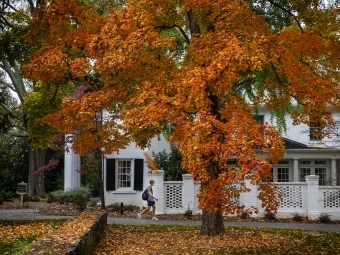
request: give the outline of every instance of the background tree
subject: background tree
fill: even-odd
[[[23,181],[26,182],[28,176],[29,148],[27,138],[23,137],[16,137],[11,135],[5,134],[0,135],[0,193],[7,193],[6,197],[12,198],[18,195],[16,195],[17,184]]]
[[[183,180],[182,175],[186,173],[186,171],[185,170],[181,168],[182,161],[182,157],[178,150],[179,149],[171,149],[171,153],[167,153],[164,149],[164,151],[158,153],[152,152],[151,153],[153,159],[158,168],[164,170],[164,180],[167,181],[181,181]]]
[[[38,7],[42,1],[38,0],[27,0],[23,1],[13,0],[5,0],[0,2],[0,65],[1,85],[2,93],[7,93],[11,99],[10,101],[0,101],[0,119],[7,121],[7,132],[10,127],[10,133],[18,137],[29,137],[29,133],[33,131],[29,129],[29,122],[34,122],[34,118],[30,119],[27,115],[25,104],[25,96],[27,92],[35,90],[35,84],[24,78],[21,70],[22,66],[27,60],[30,55],[35,49],[25,42],[24,37],[28,30],[30,25],[32,12]],[[29,194],[34,195],[45,196],[45,192],[44,185],[38,185],[38,183],[44,184],[44,177],[32,174],[46,163],[46,155],[45,148],[39,147],[35,147],[28,138],[26,141],[31,144],[30,149],[28,184],[28,190]],[[16,102],[15,104],[10,102]]]
[[[84,127],[85,139],[77,138],[79,145],[86,141],[90,148],[104,146],[102,138],[90,123],[93,119],[93,113],[105,107],[122,116],[133,139],[142,147],[148,146],[150,139],[161,132],[168,123],[176,127],[170,137],[170,142],[177,141],[179,151],[183,157],[182,167],[202,183],[199,199],[203,211],[201,234],[211,235],[224,232],[222,213],[256,212],[258,210],[232,204],[233,198],[247,191],[243,186],[238,190],[232,187],[233,182],[248,179],[259,187],[259,196],[267,212],[275,211],[278,205],[275,186],[269,182],[272,162],[278,162],[284,153],[284,147],[278,130],[267,123],[259,124],[255,121],[256,109],[261,106],[267,107],[276,118],[279,129],[284,131],[284,116],[289,112],[295,123],[330,125],[334,124],[332,109],[339,109],[339,35],[338,8],[333,7],[334,1],[252,1],[225,1],[195,0],[186,1],[131,0],[106,16],[100,16],[82,2],[74,0],[60,1],[47,1],[34,18],[34,27],[27,38],[43,45],[33,56],[25,71],[27,77],[47,83],[65,82],[65,78],[83,77],[92,72],[100,78],[101,86],[86,93],[79,99],[68,97],[64,100],[59,112],[44,119],[64,133]],[[227,159],[234,159],[237,166],[228,166]]]

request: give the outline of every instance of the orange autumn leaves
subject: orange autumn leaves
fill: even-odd
[[[338,40],[339,25],[334,14],[320,13],[314,15],[312,10],[294,1],[290,3],[303,9],[301,19],[306,19],[304,29],[293,23],[278,34],[273,33],[263,17],[253,12],[246,1],[215,1],[203,0],[183,1],[181,6],[178,1],[150,0],[131,0],[117,9],[112,9],[109,15],[101,16],[92,8],[76,0],[50,1],[35,17],[30,39],[34,42],[41,40],[42,45],[25,69],[28,78],[60,83],[73,82],[83,76],[90,76],[94,73],[100,77],[100,86],[90,89],[80,98],[66,97],[60,111],[44,118],[60,132],[82,131],[73,145],[77,152],[83,154],[97,147],[108,146],[108,152],[123,147],[126,142],[118,131],[122,126],[111,127],[106,130],[98,130],[92,118],[95,112],[104,108],[113,109],[121,115],[128,134],[142,147],[146,147],[149,139],[160,133],[166,124],[174,127],[169,142],[176,142],[183,157],[183,167],[198,180],[205,184],[200,197],[201,207],[217,210],[219,204],[230,205],[230,196],[224,196],[224,185],[250,178],[254,184],[262,184],[267,195],[261,198],[273,199],[275,191],[265,182],[270,179],[271,164],[279,161],[284,156],[284,147],[281,135],[271,123],[259,124],[253,119],[257,108],[266,107],[281,121],[285,113],[292,113],[293,122],[308,124],[316,121],[323,125],[332,124],[331,107],[340,108],[337,67],[339,63],[338,53],[332,48]],[[332,28],[324,30],[316,25],[323,15]],[[268,210],[275,210],[276,201],[268,202]],[[117,146],[110,149],[106,142],[111,139]],[[227,164],[229,158],[238,164],[232,167]],[[64,15],[55,22],[51,16]],[[37,40],[33,40],[33,35],[40,35]],[[220,193],[215,197],[208,194],[216,194],[217,189]],[[182,47],[184,52],[177,51]]]

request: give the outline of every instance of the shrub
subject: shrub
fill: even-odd
[[[86,200],[89,200],[92,194],[90,189],[87,187],[76,187],[66,192],[69,197],[73,198],[78,194],[82,194]]]
[[[106,209],[113,211],[119,212],[121,209],[121,204],[117,202],[117,203],[112,204],[107,206]],[[129,204],[123,204],[123,209],[128,211],[139,210],[139,208],[140,207],[136,206]]]
[[[249,216],[248,212],[244,211],[242,211],[240,215],[240,218],[243,219],[248,219],[249,217]]]
[[[271,212],[265,212],[264,214],[264,218],[267,220],[276,220],[276,216],[275,213]]]
[[[14,198],[14,194],[9,191],[5,191],[4,190],[0,191],[0,194],[3,196],[4,202],[13,202]]]
[[[52,192],[47,195],[47,203],[57,202],[61,204],[67,204],[73,202],[75,197],[79,194],[83,197],[84,197],[85,201],[88,201],[91,196],[91,192],[88,188],[84,187],[77,187],[65,192],[63,190],[59,190]]]
[[[83,194],[79,193],[78,193],[73,197],[73,201],[72,201],[76,206],[78,210],[78,211],[82,211],[86,209],[87,200],[84,196]]]
[[[296,212],[293,214],[293,220],[299,222],[303,221],[303,217],[299,214]]]
[[[321,213],[319,217],[318,218],[320,222],[325,223],[329,223],[331,221],[330,216],[329,214],[325,213]]]
[[[27,201],[36,202],[40,202],[40,197],[38,195],[34,195],[29,197],[31,198]]]
[[[1,205],[4,201],[4,198],[2,194],[0,192],[0,203]]]
[[[71,202],[72,198],[68,196],[68,194],[62,190],[57,190],[52,192],[47,195],[47,199],[46,202],[48,203],[57,202],[63,204],[67,203],[66,204]]]

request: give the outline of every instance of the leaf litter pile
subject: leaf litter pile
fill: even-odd
[[[70,246],[76,244],[79,239],[79,237],[86,233],[90,229],[94,222],[98,217],[99,213],[83,213],[73,219],[66,222],[58,229],[42,239],[34,248],[29,251],[26,255],[48,254],[59,255],[64,255]]]
[[[254,229],[242,230],[226,230],[225,234],[214,236],[201,236],[197,227],[184,227],[180,229],[176,227],[163,226],[163,228],[160,232],[156,227],[149,226],[150,228],[120,225],[113,225],[106,228],[101,240],[94,251],[93,255],[115,254],[205,254],[215,254],[221,252],[224,254],[234,251],[261,250],[273,250],[284,249],[285,247],[300,246],[305,242],[300,239],[290,236],[274,233],[265,232]]]

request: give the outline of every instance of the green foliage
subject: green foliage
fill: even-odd
[[[17,184],[23,181],[27,182],[28,178],[29,160],[29,142],[27,138],[20,137],[20,138],[9,135],[1,135],[0,138],[0,191],[3,195],[6,200],[12,198],[16,195]]]
[[[5,202],[13,202],[14,198],[15,198],[16,194],[10,191],[6,191],[2,190],[1,192],[0,190],[0,193],[4,199]]]
[[[85,196],[81,193],[76,193],[75,196],[74,196],[72,201],[76,206],[79,212],[80,211],[84,211],[86,208],[87,200]]]
[[[64,187],[64,150],[56,151],[51,149],[47,149],[46,152],[46,158],[49,159],[55,159],[59,161],[59,164],[54,169],[49,171],[45,171],[44,176],[45,187],[46,193],[48,193],[57,190],[62,190]],[[64,148],[64,146],[61,147]]]
[[[99,190],[100,188],[100,180],[98,172],[98,161],[90,154],[89,154],[84,157],[82,157],[81,168],[81,172],[82,176],[81,177],[81,181],[82,185],[87,187],[92,190]]]
[[[0,203],[1,205],[4,201],[4,198],[2,194],[0,192]]]
[[[37,195],[29,196],[31,195],[24,195],[24,202],[40,202],[40,197]]]
[[[34,148],[40,148],[45,149],[51,146],[52,140],[55,134],[55,130],[45,123],[44,123],[39,119],[48,114],[53,113],[59,109],[61,105],[63,97],[74,89],[74,85],[72,83],[62,84],[43,84],[42,82],[38,82],[35,87],[35,91],[25,94],[25,105],[27,110],[28,124],[28,131],[30,135],[31,141]]]
[[[82,200],[78,197],[82,196],[85,200],[86,201],[88,201],[91,195],[91,192],[89,188],[85,187],[77,187],[65,192],[62,190],[58,190],[47,194],[47,201],[45,202],[49,203],[56,202],[62,204],[67,204],[73,202],[76,197],[79,201]]]
[[[121,205],[120,203],[116,203],[112,204],[106,207],[106,209],[118,212],[120,211]],[[138,209],[140,208],[137,206],[136,206],[129,204],[123,204],[123,210],[126,211],[132,211]]]
[[[186,171],[185,170],[181,168],[182,159],[181,155],[177,149],[173,149],[172,148],[171,153],[166,153],[166,151],[165,150],[161,152],[157,153],[152,152],[151,154],[155,163],[158,167],[160,169],[164,170],[164,180],[167,181],[181,181],[182,179],[182,175],[186,173]]]

